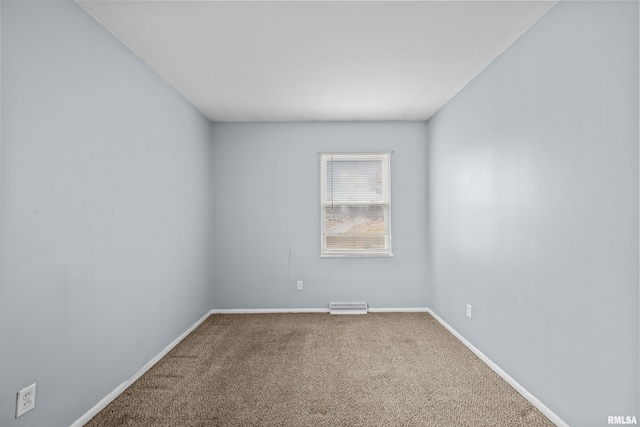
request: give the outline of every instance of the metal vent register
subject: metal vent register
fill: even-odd
[[[363,302],[345,303],[337,303],[333,302],[335,303],[330,303],[330,314],[367,314],[367,303]]]

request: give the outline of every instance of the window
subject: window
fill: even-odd
[[[391,250],[390,154],[338,154],[322,153],[321,158],[321,256],[393,256]]]

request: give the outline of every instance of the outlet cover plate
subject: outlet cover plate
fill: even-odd
[[[297,283],[297,290],[299,291],[303,290],[303,282],[302,280],[298,280]]]
[[[36,387],[36,382],[30,386],[22,390],[17,393],[16,412],[16,418],[20,417],[20,416],[29,411],[35,407]]]
[[[467,304],[466,315],[468,318],[472,319],[472,306],[469,304]]]

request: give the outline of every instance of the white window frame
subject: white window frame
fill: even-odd
[[[320,236],[321,246],[320,257],[394,257],[392,249],[391,216],[391,152],[383,152],[379,153],[320,153],[320,169],[321,173],[320,186],[320,215],[321,219]],[[387,185],[386,193],[389,195],[385,203],[369,203],[363,202],[349,203],[350,206],[369,206],[373,204],[379,204],[386,205],[384,221],[388,233],[385,237],[385,248],[381,250],[335,250],[327,249],[327,245],[325,229],[326,219],[326,208],[331,203],[327,201],[326,187],[327,177],[327,161],[332,159],[361,161],[372,160],[382,160],[383,164],[382,179],[383,185]]]

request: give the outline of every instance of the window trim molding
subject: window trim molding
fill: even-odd
[[[392,206],[391,160],[393,151],[382,151],[380,152],[318,152],[320,171],[320,251],[319,258],[394,258],[392,239]],[[339,156],[347,159],[351,157],[361,160],[366,160],[368,155],[372,159],[376,159],[382,156],[386,156],[386,165],[388,189],[388,203],[378,203],[387,206],[387,222],[389,230],[388,237],[388,250],[378,252],[372,251],[365,252],[343,251],[327,251],[324,233],[325,210],[326,202],[323,197],[325,191],[322,187],[326,182],[326,156]],[[366,203],[366,205],[370,205],[374,203]]]

